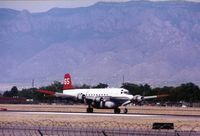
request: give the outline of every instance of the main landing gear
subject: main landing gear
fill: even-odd
[[[89,106],[87,109],[87,113],[93,113],[93,108]]]
[[[114,111],[115,114],[119,114],[121,112],[120,108],[115,108]]]
[[[116,114],[120,114],[121,110],[121,109],[117,107],[117,108],[114,109],[114,113]],[[93,109],[90,105],[87,109],[87,113],[93,113]],[[126,107],[124,110],[123,108],[123,113],[126,114],[128,113],[128,109]]]
[[[117,114],[119,114],[121,111],[121,109],[117,107],[117,108],[114,109],[114,113]],[[128,110],[126,107],[123,111],[124,114],[127,114]]]

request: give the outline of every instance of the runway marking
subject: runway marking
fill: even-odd
[[[93,116],[116,117],[133,117],[138,118],[136,117],[141,118],[141,117],[144,118],[159,118],[178,119],[195,120],[200,120],[200,116],[186,115],[163,115],[159,114],[155,115],[151,114],[126,114],[120,113],[122,114],[106,113],[88,113],[74,112],[76,113],[70,112],[71,113],[63,112],[58,112],[50,111],[52,112],[40,111],[32,111],[34,112],[30,111],[2,111],[4,112],[0,112],[0,113],[9,114],[16,114],[33,115],[58,115],[75,116]]]
[[[80,116],[108,116],[123,117],[157,117],[160,115],[152,115],[144,114],[146,115],[134,114],[113,114],[97,113],[70,113],[54,112],[10,112],[8,113],[13,113],[26,114],[30,114],[45,115],[65,115]]]

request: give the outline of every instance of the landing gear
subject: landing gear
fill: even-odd
[[[126,107],[123,111],[124,114],[127,114],[128,113],[128,109]]]
[[[114,111],[115,114],[119,114],[121,112],[120,108],[115,108]]]
[[[93,108],[89,107],[87,109],[87,113],[93,113]]]

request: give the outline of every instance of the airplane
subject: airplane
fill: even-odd
[[[71,98],[75,100],[79,101],[87,105],[88,105],[87,112],[88,113],[93,113],[93,108],[102,109],[114,109],[114,113],[119,114],[121,111],[122,110],[118,107],[124,107],[123,109],[123,113],[128,113],[127,105],[131,104],[132,103],[136,103],[141,102],[145,100],[150,99],[167,96],[165,95],[143,96],[139,95],[133,95],[129,94],[129,91],[123,88],[101,88],[81,89],[74,89],[72,83],[71,77],[69,73],[68,73],[64,75],[64,80],[63,93],[56,92],[44,90],[37,90],[37,92],[40,92],[45,94],[52,95],[58,97],[67,98]]]

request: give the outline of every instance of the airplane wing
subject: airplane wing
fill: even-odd
[[[144,101],[144,100],[158,98],[169,96],[167,94],[163,94],[161,95],[147,96],[135,95],[135,97],[134,95],[132,99],[127,101],[122,104],[122,106],[125,106],[131,103]]]
[[[151,99],[158,98],[158,96],[145,96],[144,95],[143,100]]]
[[[48,95],[52,95],[57,97],[70,98],[74,98],[74,96],[68,95],[61,93],[51,91],[45,90],[37,90],[37,92],[43,93]]]
[[[144,95],[143,100],[149,99],[160,98],[170,96],[166,94],[162,94],[162,95],[149,96],[145,96]]]

